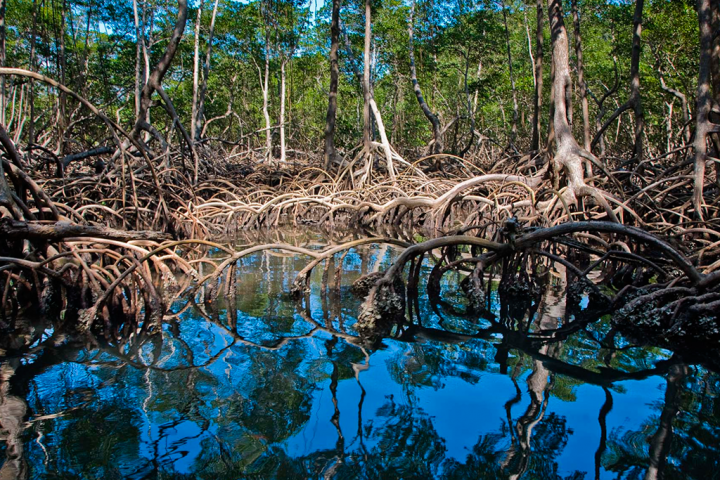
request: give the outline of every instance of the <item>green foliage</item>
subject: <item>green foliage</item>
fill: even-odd
[[[260,75],[267,49],[270,59],[270,113],[274,125],[279,121],[279,70],[282,61],[288,61],[287,126],[290,147],[310,151],[319,150],[325,122],[329,76],[328,58],[331,3],[326,1],[316,12],[314,2],[295,0],[258,0],[247,2],[220,0],[215,27],[204,119],[213,119],[205,135],[234,142],[263,127]],[[534,86],[535,2],[479,0],[419,0],[415,7],[415,55],[419,82],[431,110],[439,115],[443,126],[458,116],[458,127],[447,131],[446,146],[451,151],[467,143],[471,119],[482,133],[501,142],[508,136],[512,117],[512,96],[502,9],[507,11],[508,31],[520,116],[518,143],[521,148],[530,142]],[[134,122],[135,78],[138,69],[144,77],[144,58],[137,66],[136,33],[132,1],[85,0],[45,3],[29,0],[7,0],[7,65],[35,70],[63,82],[127,126]],[[696,82],[698,57],[697,15],[691,0],[649,0],[645,3],[641,77],[643,104],[646,111],[648,146],[661,150],[678,139],[682,116],[677,99],[661,89],[660,74],[668,86],[686,94],[691,109]],[[392,144],[401,151],[414,151],[431,139],[430,127],[419,108],[412,89],[409,72],[408,35],[409,2],[395,0],[373,2],[372,77],[374,93]],[[607,114],[627,99],[634,1],[579,0],[586,79],[591,93],[599,99],[614,83],[616,58],[620,90],[606,102]],[[355,70],[361,71],[364,34],[364,3],[354,0],[341,4],[340,79],[336,144],[345,151],[357,146],[362,132],[362,94]],[[185,35],[164,84],[183,122],[189,125],[192,98],[194,23],[199,2],[192,2]],[[149,65],[154,65],[162,55],[177,14],[177,5],[151,0],[139,3],[140,29],[148,45]],[[35,82],[36,126],[39,135],[54,127],[48,112],[57,102],[57,92]],[[614,152],[625,152],[631,141],[632,123],[622,118],[619,129],[607,133]],[[550,76],[550,37],[545,19],[545,92],[543,125],[547,125]],[[72,132],[75,139],[92,145],[103,134],[88,121]],[[207,46],[213,1],[204,1],[200,43],[202,57]],[[170,119],[160,108],[152,108],[152,123],[161,131],[170,127]],[[671,138],[667,139],[668,104],[674,103]],[[251,146],[262,144],[261,133],[243,140]],[[591,125],[595,123],[597,104],[590,98]],[[571,16],[567,18],[571,49],[574,42]],[[79,118],[73,104],[65,115]],[[23,81],[15,78],[8,81],[11,87]]]

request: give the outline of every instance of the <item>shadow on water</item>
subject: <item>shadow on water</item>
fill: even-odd
[[[514,264],[488,278],[482,297],[467,295],[467,277],[461,270],[434,277],[437,264],[432,256],[414,264],[419,282],[408,284],[408,316],[395,319],[381,338],[360,337],[354,326],[362,300],[353,294],[351,284],[365,274],[386,270],[398,253],[396,246],[368,245],[351,250],[312,272],[310,292],[298,302],[288,295],[295,275],[306,265],[301,258],[266,251],[244,259],[224,281],[220,301],[206,301],[203,290],[175,308],[159,335],[131,337],[110,346],[90,337],[68,338],[48,327],[34,327],[33,344],[22,354],[4,356],[0,373],[0,478],[521,478],[525,479],[656,478],[720,478],[720,376],[685,352],[639,344],[614,327],[606,308],[588,294],[565,294],[574,279],[561,265],[533,278],[502,278],[506,271],[518,272]],[[311,235],[295,239],[309,248],[323,243]]]

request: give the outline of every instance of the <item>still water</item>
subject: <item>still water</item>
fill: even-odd
[[[512,334],[491,328],[491,322],[461,315],[463,301],[455,274],[445,275],[442,294],[447,304],[432,308],[425,295],[418,300],[422,326],[401,329],[375,349],[362,346],[352,329],[362,300],[353,296],[348,286],[362,274],[387,268],[400,251],[395,247],[372,245],[351,250],[343,259],[340,290],[321,288],[322,265],[313,272],[308,302],[301,306],[287,295],[296,273],[306,265],[307,258],[264,252],[244,259],[238,269],[238,299],[234,308],[223,301],[216,305],[196,304],[163,327],[162,340],[144,344],[135,352],[80,347],[68,342],[40,348],[24,356],[3,359],[0,380],[0,457],[4,473],[29,478],[149,479],[324,478],[492,478],[551,479],[720,478],[720,376],[698,365],[686,364],[671,350],[638,346],[617,334],[609,344],[610,319],[606,316],[559,341],[539,343],[518,340]],[[536,322],[564,322],[563,298],[552,296],[536,313]],[[499,301],[494,301],[492,313],[499,315]]]

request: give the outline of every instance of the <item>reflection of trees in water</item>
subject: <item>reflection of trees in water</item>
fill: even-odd
[[[720,409],[720,382],[717,375],[706,371],[694,372],[685,365],[675,365],[669,373],[663,402],[656,405],[659,415],[646,420],[639,430],[618,430],[611,432],[608,444],[608,450],[603,459],[605,468],[624,478],[667,479],[720,479],[720,458],[717,447],[720,443],[720,423],[718,416]]]
[[[568,444],[569,426],[563,414],[547,411],[555,398],[574,402],[574,387],[586,383],[602,386],[606,399],[597,414],[601,435],[597,444],[595,478],[604,469],[622,477],[709,478],[707,472],[720,473],[716,445],[720,444],[720,388],[716,374],[685,374],[677,357],[649,368],[637,351],[616,348],[616,335],[606,319],[597,322],[577,298],[567,300],[563,291],[568,282],[564,269],[552,278],[524,278],[538,283],[522,290],[493,292],[500,320],[470,321],[442,303],[437,308],[446,313],[442,326],[428,320],[426,300],[414,299],[411,303],[427,323],[397,325],[395,337],[405,347],[385,364],[393,381],[403,387],[403,396],[388,397],[376,412],[364,407],[363,375],[372,356],[353,332],[347,305],[354,305],[337,286],[336,269],[342,267],[345,256],[318,273],[325,279],[319,300],[323,318],[313,319],[309,307],[297,311],[279,295],[298,266],[290,258],[262,256],[255,265],[248,261],[243,290],[261,292],[257,297],[238,295],[233,303],[198,304],[194,313],[214,328],[197,332],[180,320],[169,323],[162,343],[151,344],[138,337],[129,345],[110,347],[94,357],[52,356],[53,347],[17,371],[13,387],[5,377],[0,384],[0,416],[7,459],[4,468],[22,469],[43,462],[46,456],[35,440],[40,429],[53,440],[47,469],[89,477],[154,476],[161,478],[352,478],[560,478],[558,460]],[[436,420],[419,406],[417,391],[423,387],[439,388],[452,376],[483,389],[481,372],[498,371],[516,381],[517,394],[506,400],[507,418],[496,431],[482,434],[463,460],[449,457],[445,439],[438,432]],[[99,365],[100,380],[120,383],[112,392],[90,389],[84,402],[93,402],[95,410],[84,409],[26,427],[27,413],[19,407],[8,414],[3,408],[33,391],[27,384],[48,368],[68,360]],[[659,417],[648,419],[640,432],[605,431],[606,418],[613,405],[613,382],[667,374],[668,383],[664,402],[658,405]],[[297,458],[289,455],[283,443],[309,425],[317,385],[326,385],[333,405],[318,422],[326,422],[337,436],[332,446]],[[176,471],[178,461],[195,454],[185,443],[194,438],[200,446],[185,475]],[[337,398],[344,381],[360,383],[356,399]],[[52,411],[51,401],[38,395],[27,403],[37,410]],[[378,265],[385,254],[368,263],[348,257],[362,274]],[[469,426],[487,421],[482,412],[465,412]],[[194,426],[183,438],[176,435],[186,422]],[[120,471],[120,464],[134,464],[135,469]],[[523,399],[529,403],[520,412],[516,407]],[[575,472],[564,478],[582,478],[583,473]],[[353,428],[343,431],[351,417]],[[308,338],[321,333],[324,340]]]
[[[5,442],[5,459],[0,468],[0,479],[22,479],[27,478],[27,462],[25,458],[23,442],[20,437],[23,430],[23,424],[27,409],[27,405],[24,399],[9,393],[10,387],[8,381],[14,373],[14,369],[9,361],[0,365],[0,441]]]

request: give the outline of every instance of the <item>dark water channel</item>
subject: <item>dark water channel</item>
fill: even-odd
[[[68,344],[41,349],[20,358],[2,358],[0,459],[5,462],[1,475],[15,473],[26,478],[190,478],[215,479],[258,478],[479,478],[535,479],[652,478],[720,478],[720,376],[700,366],[685,363],[671,350],[638,346],[617,334],[609,346],[610,318],[604,317],[558,341],[535,342],[490,328],[489,321],[464,317],[448,305],[434,310],[424,295],[419,300],[422,327],[398,329],[375,350],[358,346],[353,328],[361,300],[352,295],[348,286],[363,273],[388,267],[399,251],[394,247],[374,245],[352,250],[343,260],[341,290],[324,294],[321,288],[322,265],[312,275],[308,309],[304,310],[287,294],[296,273],[306,265],[307,258],[265,252],[244,259],[238,271],[239,293],[234,319],[222,301],[214,314],[203,305],[190,308],[164,327],[162,342],[147,342],[136,353],[82,348]],[[563,297],[550,292],[535,318],[536,323],[566,321]],[[445,275],[442,298],[462,308],[457,274]],[[496,300],[493,313],[499,315],[500,304]]]

